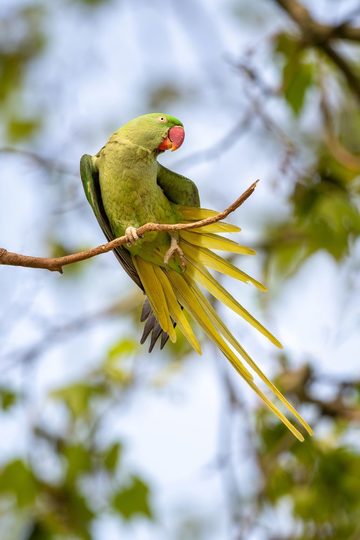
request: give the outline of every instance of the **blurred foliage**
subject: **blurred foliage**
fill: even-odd
[[[156,111],[169,109],[174,103],[178,103],[180,100],[191,95],[188,88],[186,91],[179,86],[174,84],[171,82],[164,82],[157,85],[151,88],[148,88],[146,92],[148,97],[148,110],[152,110]]]
[[[263,246],[266,256],[263,270],[267,274],[271,268],[275,277],[283,278],[292,276],[310,256],[319,251],[326,251],[339,262],[343,261],[360,235],[359,192],[360,159],[359,150],[360,132],[359,109],[355,98],[343,83],[336,107],[330,107],[325,87],[334,84],[334,79],[338,74],[315,48],[311,48],[298,33],[279,32],[273,39],[273,47],[275,59],[282,58],[279,65],[281,85],[279,90],[280,94],[295,115],[300,117],[306,114],[306,96],[310,91],[317,94],[316,99],[321,103],[319,112],[323,123],[318,126],[318,132],[309,134],[299,121],[300,139],[313,156],[313,162],[305,172],[300,172],[289,194],[290,217],[285,221],[276,224],[272,223],[268,225]]]
[[[46,36],[43,23],[45,12],[45,6],[37,5],[36,6],[16,7],[0,20],[0,119],[7,136],[10,142],[17,142],[23,139],[29,139],[41,126],[41,115],[28,117],[27,108],[24,101],[27,74],[30,66],[46,47]]]
[[[17,401],[19,397],[17,393],[12,389],[4,386],[0,386],[0,407],[5,411],[9,409],[16,404]]]
[[[306,60],[306,52],[297,38],[285,33],[279,33],[274,41],[274,50],[282,56],[284,60],[282,71],[282,85],[281,89],[285,99],[295,115],[299,115],[303,108],[307,91],[308,91],[312,84],[314,79],[314,72],[315,68],[314,64]]]
[[[349,250],[360,233],[360,216],[356,197],[347,189],[343,178],[337,174],[338,165],[328,160],[321,160],[313,174],[307,178],[301,180],[294,186],[294,190],[289,199],[292,209],[291,221],[283,222],[269,228],[268,238],[264,247],[268,253],[268,263],[279,277],[288,277],[295,272],[304,261],[318,251],[323,250],[328,252],[335,260],[340,261],[349,254]],[[319,177],[314,181],[314,175]]]
[[[139,516],[151,520],[153,515],[150,499],[150,488],[144,479],[123,466],[122,455],[127,452],[120,440],[104,442],[101,435],[108,410],[117,408],[132,390],[132,367],[123,365],[138,348],[138,344],[127,339],[119,342],[112,348],[101,366],[82,379],[55,390],[49,396],[49,401],[54,403],[65,412],[65,421],[61,430],[49,425],[41,416],[33,427],[31,460],[25,460],[19,457],[4,464],[0,471],[0,501],[6,502],[8,514],[14,513],[20,522],[26,539],[56,538],[61,537],[87,540],[92,538],[91,528],[93,520],[101,513],[112,513],[125,520],[131,520]],[[42,466],[44,456],[57,462],[58,475],[53,479],[45,474]],[[12,538],[8,531],[2,530],[0,517],[1,538]],[[9,393],[4,390],[1,395],[4,403]],[[97,488],[101,477],[101,489]]]
[[[262,477],[262,486],[258,496],[259,508],[269,509],[269,505],[276,507],[281,501],[286,500],[291,504],[292,517],[300,532],[290,537],[298,540],[343,539],[357,539],[360,534],[360,502],[359,493],[360,471],[360,456],[358,447],[345,442],[347,436],[353,432],[354,425],[352,421],[360,420],[359,392],[352,389],[359,387],[360,381],[354,381],[347,385],[332,383],[336,395],[330,399],[319,399],[313,389],[317,381],[313,370],[308,366],[295,372],[288,371],[279,378],[279,383],[292,398],[311,405],[319,418],[331,418],[331,424],[327,423],[326,436],[307,439],[302,445],[296,444],[282,426],[274,422],[267,412],[263,410],[259,411],[257,417],[260,434],[260,446],[257,454],[257,458]]]

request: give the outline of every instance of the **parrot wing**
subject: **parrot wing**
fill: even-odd
[[[168,200],[178,205],[190,207],[200,207],[200,201],[197,187],[193,181],[165,167],[158,163],[157,181],[158,185],[162,188]]]
[[[98,169],[94,166],[92,156],[85,154],[80,161],[80,173],[82,182],[87,199],[107,240],[110,241],[115,238],[105,211],[102,200]],[[163,330],[153,312],[148,298],[146,298],[143,307],[141,315],[141,322],[145,322],[143,333],[140,341],[142,345],[151,334],[150,341],[149,352],[151,352],[160,337],[160,349],[164,347],[169,338],[168,333]],[[112,250],[119,262],[127,273],[140,289],[145,292],[144,287],[129,252],[121,246]]]
[[[99,177],[98,171],[93,164],[92,156],[84,154],[80,161],[80,173],[82,182],[87,199],[93,210],[99,224],[104,234],[108,241],[112,241],[115,237],[112,231],[103,206],[100,188]],[[132,259],[128,251],[121,246],[119,246],[113,250],[116,257],[124,269],[140,289],[144,290],[141,280],[132,261]]]

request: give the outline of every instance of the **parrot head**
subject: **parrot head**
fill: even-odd
[[[173,151],[179,148],[184,141],[185,133],[183,126],[180,120],[170,115],[162,113],[150,113],[138,117],[132,120],[122,127],[122,131],[126,133],[127,138],[132,142],[146,148],[156,154],[165,151],[169,149]]]

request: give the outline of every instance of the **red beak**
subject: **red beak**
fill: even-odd
[[[182,144],[184,140],[185,136],[185,132],[183,126],[174,126],[170,128],[166,137],[159,146],[158,148],[160,151],[164,151],[170,149],[173,151],[177,150]]]

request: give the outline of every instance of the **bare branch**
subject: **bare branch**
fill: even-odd
[[[10,252],[3,248],[0,248],[0,265],[20,266],[25,267],[45,269],[51,271],[57,271],[61,273],[64,266],[85,260],[110,251],[124,244],[128,241],[126,236],[122,236],[107,243],[96,247],[60,257],[52,258],[31,256]],[[256,181],[225,210],[211,217],[191,223],[165,224],[153,223],[147,223],[136,229],[138,236],[151,232],[187,230],[205,226],[219,221],[225,218],[239,207],[251,196],[255,189],[258,181]]]

